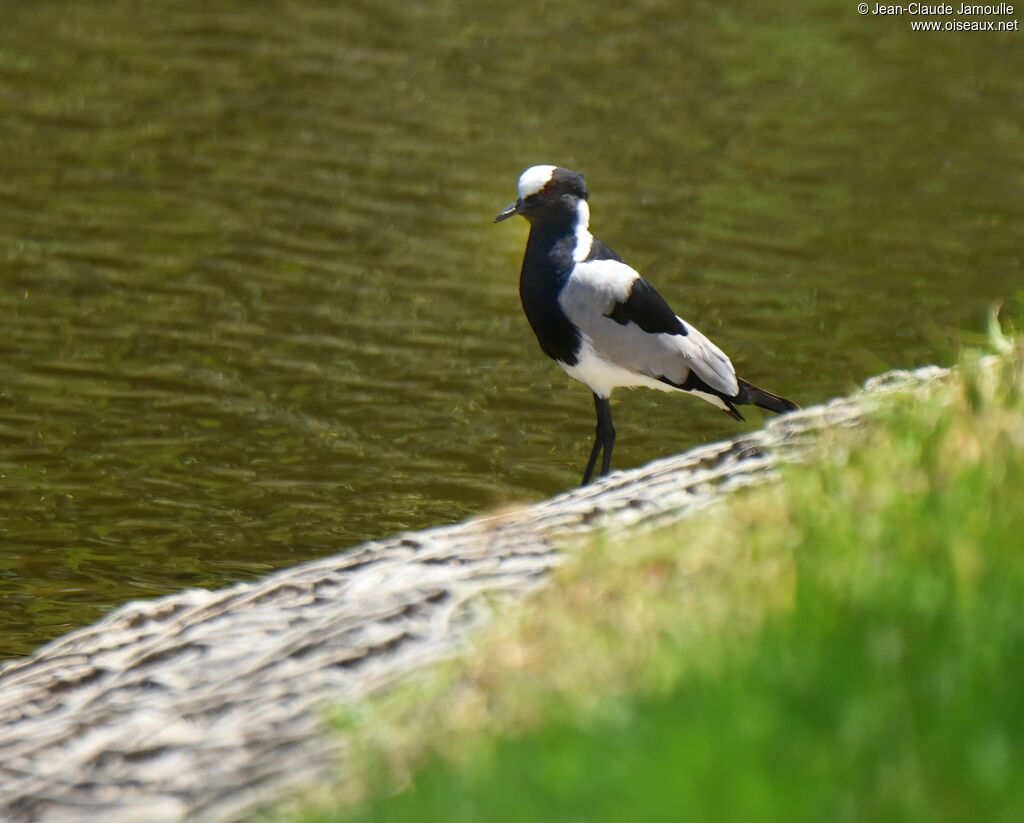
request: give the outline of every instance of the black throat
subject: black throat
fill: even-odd
[[[558,298],[574,267],[573,253],[576,244],[575,225],[573,221],[552,223],[532,224],[521,271],[519,292],[525,313],[543,351],[552,358],[568,365],[576,365],[580,344],[580,332],[562,311]]]

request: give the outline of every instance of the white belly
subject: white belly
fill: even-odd
[[[568,365],[560,361],[556,361],[570,376],[588,385],[597,396],[604,398],[610,397],[612,390],[617,387],[645,387],[668,392],[683,390],[644,374],[629,370],[608,361],[595,352],[589,340],[585,336],[575,365]],[[687,392],[696,395],[719,408],[726,409],[726,405],[718,397],[699,391]]]

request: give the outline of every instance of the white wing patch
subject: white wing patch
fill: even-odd
[[[559,301],[564,311],[572,318],[570,311],[574,308],[579,311],[596,308],[602,315],[611,310],[614,303],[627,300],[635,281],[640,276],[635,270],[621,261],[608,259],[601,259],[577,263],[571,276],[559,295]]]

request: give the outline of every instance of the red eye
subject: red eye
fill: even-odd
[[[542,190],[543,194],[551,195],[556,192],[557,187],[554,181],[549,181]]]

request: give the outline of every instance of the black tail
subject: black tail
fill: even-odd
[[[738,379],[739,387],[739,395],[732,401],[742,404],[751,404],[780,414],[800,409],[797,404],[789,400],[763,390],[742,379]]]

